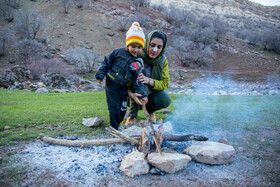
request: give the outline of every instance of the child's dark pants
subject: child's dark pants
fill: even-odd
[[[107,79],[106,82],[106,94],[107,102],[110,118],[110,126],[116,129],[118,129],[119,125],[123,120],[127,109],[127,86],[122,86],[114,84],[111,80]]]

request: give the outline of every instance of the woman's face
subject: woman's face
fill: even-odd
[[[153,59],[155,59],[161,52],[163,48],[163,40],[160,38],[154,37],[156,38],[153,38],[150,42],[148,53],[150,58]]]

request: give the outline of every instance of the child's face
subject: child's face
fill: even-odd
[[[128,48],[128,51],[132,56],[137,57],[141,50],[142,50],[142,46],[140,44],[136,43],[134,43],[130,44],[127,48]]]

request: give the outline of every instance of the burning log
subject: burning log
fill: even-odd
[[[143,131],[141,133],[140,143],[139,147],[139,151],[140,151],[145,154],[145,156],[150,153],[150,150],[151,144],[149,140],[149,136],[148,138],[149,133],[147,129],[145,128],[143,128]]]
[[[208,138],[203,136],[189,135],[165,135],[164,138],[164,140],[173,141],[207,141],[208,139]]]
[[[158,141],[154,130],[153,123],[149,114],[146,109],[146,107],[144,103],[142,107],[142,108],[144,112],[148,119],[149,123],[149,125],[151,128],[153,139],[154,139],[157,150],[161,156],[161,148],[159,144],[158,145]]]

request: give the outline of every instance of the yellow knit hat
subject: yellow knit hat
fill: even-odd
[[[138,22],[134,22],[129,29],[126,34],[126,47],[133,43],[137,43],[141,45],[142,47],[143,49],[145,45],[145,36],[142,28],[141,28],[139,23]]]

